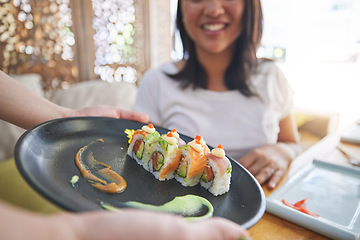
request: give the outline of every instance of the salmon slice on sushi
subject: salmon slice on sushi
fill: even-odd
[[[207,162],[200,180],[200,184],[215,196],[221,195],[229,191],[230,187],[230,183],[232,167],[229,159],[226,157],[224,149],[221,145],[218,145],[218,148],[214,148],[211,152],[206,154],[206,158]]]
[[[155,142],[160,136],[159,131],[158,133],[152,123],[145,125],[142,128],[135,131],[134,132],[131,137],[130,144],[127,153],[129,156],[136,160],[136,162],[149,172],[149,162],[151,158],[151,144]]]
[[[209,152],[209,149],[206,143],[201,136],[196,136],[195,139],[187,144],[180,147],[181,151],[181,155],[178,169],[177,169],[175,177],[177,181],[178,181],[184,186],[194,186],[198,184],[201,176],[205,168],[207,163],[205,154]]]
[[[149,169],[157,179],[162,181],[174,178],[174,172],[178,167],[181,154],[181,151],[178,146],[178,139],[174,136],[173,131],[160,136],[154,143],[151,147],[151,159],[149,162]]]

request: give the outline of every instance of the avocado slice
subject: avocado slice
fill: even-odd
[[[187,176],[187,161],[186,156],[182,155],[180,159],[179,166],[177,170],[177,175],[184,178]]]

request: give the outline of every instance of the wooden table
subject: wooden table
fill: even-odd
[[[340,142],[340,136],[341,132],[337,132],[326,137],[316,144],[308,149],[296,158],[293,161],[284,177],[277,188],[286,182],[289,178],[293,177],[296,173],[315,159],[338,164],[350,165],[349,160],[351,159],[338,149],[339,145],[350,149],[355,152],[360,156],[360,145],[344,143]],[[276,216],[266,212],[260,221],[248,230],[254,240],[273,239],[279,240],[286,239],[306,239],[319,240],[330,239],[326,237]],[[266,197],[276,190],[276,188],[271,190],[264,186],[263,189]]]

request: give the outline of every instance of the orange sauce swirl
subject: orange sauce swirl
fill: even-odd
[[[82,154],[88,147],[96,142],[104,142],[103,139],[98,139],[81,148],[77,153],[75,157],[75,163],[79,170],[82,176],[90,181],[92,186],[97,189],[104,192],[111,193],[118,193],[122,192],[127,188],[127,184],[123,177],[118,174],[112,170],[110,166],[104,163],[98,161],[94,158],[92,154],[89,156],[89,160],[90,166],[85,165],[82,159]],[[105,168],[99,169],[93,168],[96,165],[101,165]],[[107,181],[98,177],[93,174],[95,173],[109,180]]]

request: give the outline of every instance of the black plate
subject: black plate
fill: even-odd
[[[52,202],[67,210],[78,212],[102,209],[99,203],[103,201],[115,206],[120,206],[122,202],[135,201],[156,205],[161,205],[177,196],[192,194],[204,197],[214,205],[214,215],[224,217],[240,224],[247,228],[255,224],[262,216],[265,210],[265,197],[262,189],[253,176],[237,162],[231,159],[233,168],[229,193],[216,197],[200,186],[190,187],[184,187],[174,179],[166,181],[159,181],[150,173],[145,170],[126,154],[129,140],[123,130],[128,129],[140,129],[144,124],[132,121],[97,117],[82,117],[80,118],[69,118],[54,120],[41,124],[24,133],[18,141],[15,148],[15,161],[20,172],[29,184],[42,195]],[[94,189],[82,176],[74,189],[71,185],[69,180],[75,175],[80,175],[79,171],[74,162],[74,158],[78,149],[101,137],[105,143],[99,143],[94,153],[95,158],[111,166],[113,170],[123,176],[128,184],[127,188],[123,193],[115,194],[110,194]],[[161,134],[166,133],[167,129],[155,127]],[[188,136],[180,135],[186,142],[192,140]]]

